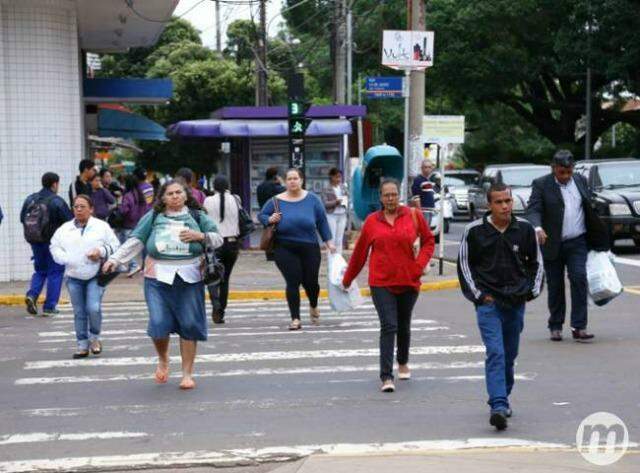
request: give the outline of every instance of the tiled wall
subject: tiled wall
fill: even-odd
[[[32,269],[30,249],[23,239],[19,216],[21,205],[27,195],[40,189],[40,179],[43,172],[52,171],[61,175],[61,195],[66,199],[66,191],[76,171],[83,152],[81,110],[80,67],[78,47],[76,9],[74,0],[0,0],[0,204],[6,217],[0,226],[0,281],[29,279]]]

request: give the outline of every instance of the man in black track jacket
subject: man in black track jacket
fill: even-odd
[[[513,202],[510,189],[502,183],[492,185],[487,194],[490,212],[467,226],[460,247],[458,261],[458,274],[463,294],[475,305],[478,325],[486,348],[485,373],[490,408],[490,423],[501,431],[507,427],[507,418],[512,414],[508,398],[514,385],[514,363],[518,353],[520,334],[524,325],[525,302],[538,296],[542,288],[544,274],[542,257],[534,229],[529,222],[512,215]]]

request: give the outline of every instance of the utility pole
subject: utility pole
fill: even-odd
[[[334,15],[334,102],[338,104],[344,104],[346,101],[345,87],[346,83],[346,53],[345,49],[346,41],[346,31],[345,18],[346,0],[334,0],[335,4]]]
[[[346,86],[347,104],[352,104],[352,93],[353,71],[353,33],[352,14],[351,5],[347,6],[346,25],[346,51],[347,49],[346,57],[347,61]]]
[[[257,66],[258,72],[257,95],[257,106],[268,106],[267,75],[267,49],[266,14],[266,0],[260,0],[260,8],[259,17],[260,25],[258,35],[258,43]]]
[[[412,152],[416,149],[422,149],[422,135],[423,119],[425,108],[425,70],[413,70],[410,74],[409,122],[409,128],[408,147],[405,151],[405,156],[409,164],[409,172],[413,173],[414,165],[413,161],[421,158],[421,156],[414,156]],[[425,14],[425,2],[422,0],[407,0],[407,7],[408,17],[407,24],[408,30],[417,31],[422,31],[426,30]]]
[[[222,52],[221,41],[221,23],[220,8],[220,4],[219,0],[215,0],[215,15],[216,37],[216,50],[219,54]]]

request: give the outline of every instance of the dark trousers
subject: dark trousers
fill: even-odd
[[[573,239],[562,241],[558,257],[554,260],[545,260],[544,263],[547,281],[549,317],[548,326],[549,330],[561,330],[565,319],[566,306],[565,289],[565,268],[566,268],[570,285],[571,301],[571,327],[575,329],[585,329],[587,325],[587,287],[586,264],[588,249],[586,239],[584,235]]]
[[[51,310],[55,309],[59,301],[62,286],[65,267],[56,263],[53,259],[49,249],[49,243],[36,243],[31,245],[33,253],[34,272],[27,295],[37,300],[46,282],[47,288],[46,298],[43,309],[47,310]]]
[[[240,244],[239,240],[229,241],[225,240],[223,245],[215,250],[216,257],[223,264],[225,272],[222,282],[216,286],[208,289],[214,313],[218,313],[222,319],[224,315],[227,306],[229,289],[229,284],[231,273],[238,257]]]
[[[513,388],[514,382],[514,368],[515,360],[518,354],[520,335],[524,326],[524,317],[525,305],[509,308],[500,307],[495,303],[478,305],[476,311],[478,324],[483,342],[486,348],[485,369],[485,380],[489,398],[488,403],[493,411],[509,408],[508,398]]]
[[[318,244],[287,242],[278,241],[275,246],[274,255],[275,262],[286,282],[286,296],[292,320],[300,319],[300,285],[302,285],[308,298],[311,307],[316,308],[320,289],[318,280],[321,257],[320,248]]]
[[[412,312],[419,293],[411,290],[398,294],[394,294],[384,287],[371,287],[371,295],[381,323],[379,344],[380,348],[380,377],[382,381],[393,379],[393,360],[395,340],[397,335],[397,360],[400,365],[408,364],[410,344],[410,328]]]

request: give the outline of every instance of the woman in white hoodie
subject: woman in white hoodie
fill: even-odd
[[[74,321],[77,343],[77,350],[73,355],[73,359],[86,358],[90,350],[93,355],[101,355],[102,345],[99,339],[102,319],[101,304],[104,288],[98,285],[98,277],[101,260],[108,258],[119,247],[119,241],[112,229],[106,222],[92,216],[93,203],[90,197],[82,194],[75,197],[73,204],[74,219],[64,224],[56,230],[51,240],[50,251],[56,263],[64,265],[67,278],[67,286],[74,312]]]

